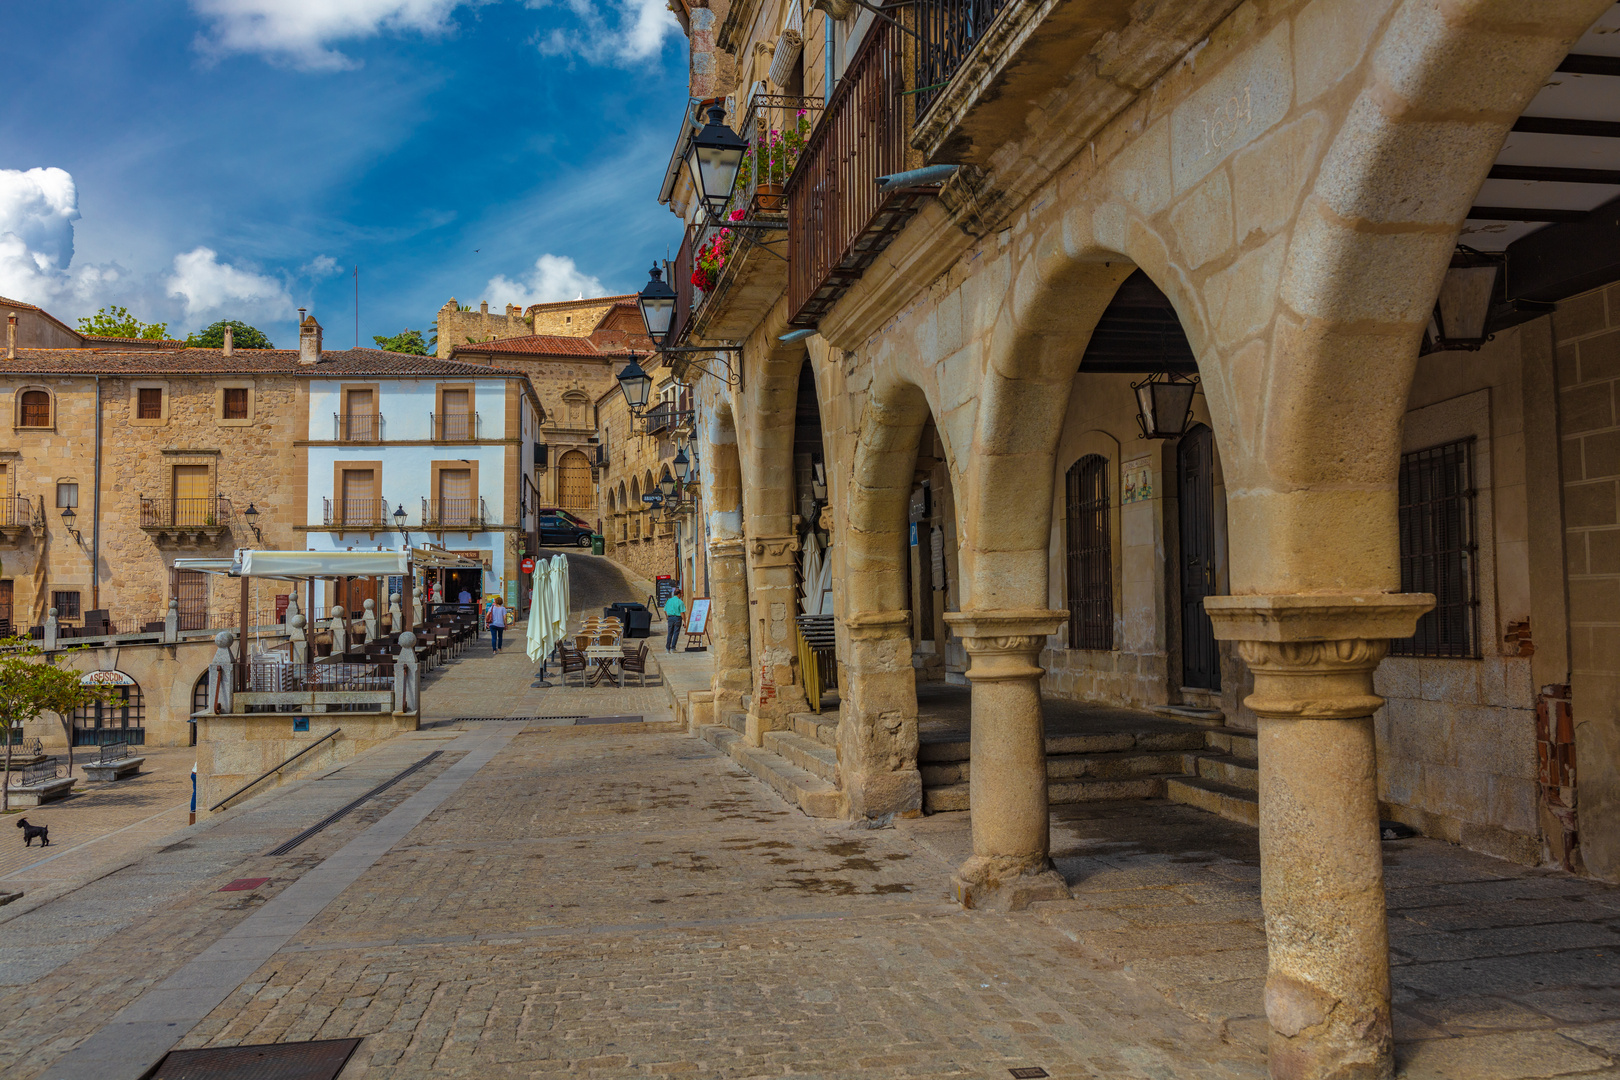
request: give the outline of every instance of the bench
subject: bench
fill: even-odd
[[[129,743],[114,743],[102,746],[97,758],[84,761],[81,766],[87,779],[99,782],[113,782],[126,776],[137,774],[144,760],[144,756],[131,756]]]
[[[47,763],[12,772],[7,776],[10,804],[15,807],[33,807],[67,797],[76,782],[74,777],[60,777],[54,759],[48,759]]]

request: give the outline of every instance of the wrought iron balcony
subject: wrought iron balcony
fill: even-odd
[[[159,539],[168,538],[194,541],[203,537],[215,539],[229,532],[233,511],[230,499],[224,496],[188,498],[146,497],[140,496],[140,528]]]
[[[916,106],[919,114],[926,111],[969,57],[1008,0],[918,0],[913,6],[917,36],[916,89]]]
[[[479,415],[475,412],[452,412],[454,413],[429,414],[434,434],[434,440],[442,442],[471,441],[479,439],[480,421]]]
[[[488,514],[487,505],[482,497],[435,500],[422,500],[422,528],[431,531],[479,531],[488,526],[499,524]]]
[[[904,57],[899,33],[887,21],[874,24],[833,94],[787,185],[789,238],[788,296],[791,325],[813,328],[889,244],[920,207],[937,193],[935,186],[879,189],[878,178],[907,170],[914,162],[908,161],[908,110],[904,93]]]
[[[336,529],[358,529],[375,530],[394,527],[387,500],[376,498],[340,499],[323,498],[323,524]]]
[[[26,496],[2,496],[0,500],[0,540],[14,540],[27,533],[37,534],[43,527],[43,511],[39,508]]]
[[[383,438],[383,419],[380,414],[368,413],[334,414],[334,439],[338,441],[361,442],[380,442]]]

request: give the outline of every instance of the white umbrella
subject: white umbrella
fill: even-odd
[[[538,663],[549,654],[556,640],[552,635],[552,622],[549,609],[550,595],[546,563],[537,560],[533,576],[531,606],[528,619],[526,651],[531,660]]]
[[[559,554],[551,560],[552,569],[551,584],[552,595],[550,612],[553,622],[554,641],[561,641],[567,636],[570,615],[569,578],[569,564],[565,555]]]

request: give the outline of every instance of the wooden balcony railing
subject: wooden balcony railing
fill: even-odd
[[[880,192],[877,179],[906,170],[908,125],[904,89],[903,53],[899,33],[886,21],[875,23],[834,93],[788,181],[789,273],[788,294],[791,325],[813,328],[901,230],[924,201],[938,194],[935,187],[898,188]]]
[[[140,527],[152,529],[222,529],[228,527],[232,512],[231,501],[226,497],[182,498],[142,497],[140,499]]]
[[[702,230],[700,226],[688,226],[674,262],[670,265],[668,279],[676,292],[676,302],[669,330],[665,340],[672,345],[678,345],[684,342],[698,295],[693,281],[694,253],[700,241]]]
[[[342,441],[375,442],[382,440],[383,420],[380,414],[334,414],[335,428],[335,440]]]
[[[323,498],[324,524],[333,527],[363,527],[367,528],[392,527],[387,499],[373,498],[344,499]]]
[[[916,108],[919,116],[927,110],[971,53],[1008,0],[916,0],[913,6],[917,36],[916,91]]]

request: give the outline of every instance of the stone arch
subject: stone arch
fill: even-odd
[[[752,669],[749,621],[749,600],[744,535],[744,492],[736,426],[730,400],[711,391],[711,397],[701,414],[707,416],[698,461],[705,499],[709,577],[714,723],[724,723],[726,713],[744,708],[744,697],[752,690]]]

